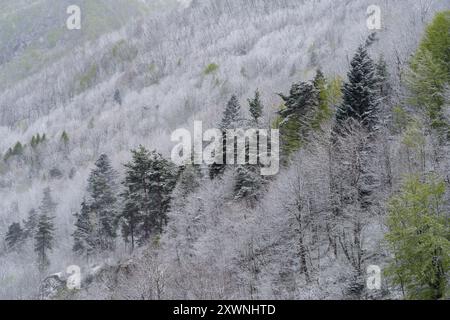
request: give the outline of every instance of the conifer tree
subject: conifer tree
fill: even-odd
[[[289,156],[293,152],[299,149],[304,142],[306,141],[308,133],[311,127],[312,117],[314,112],[318,107],[318,94],[313,84],[305,82],[302,82],[297,84],[293,84],[290,90],[289,97],[279,93],[284,102],[284,108],[278,112],[281,118],[280,129],[283,152],[285,156]]]
[[[116,208],[117,199],[116,198],[116,173],[112,167],[109,159],[107,155],[102,154],[96,162],[95,167],[91,172],[88,181],[88,187],[89,199],[86,205],[91,214],[95,220],[96,233],[97,241],[96,248],[102,251],[109,250],[113,250],[115,246],[115,242],[117,227],[117,222],[118,216]]]
[[[255,124],[257,124],[259,119],[262,115],[263,107],[262,103],[260,99],[260,94],[258,90],[255,93],[255,97],[252,99],[248,99],[249,106],[249,110],[253,121],[254,121]]]
[[[32,238],[36,232],[38,220],[38,214],[36,210],[35,209],[31,209],[28,213],[27,219],[23,221],[24,225],[24,229],[25,237],[28,238]]]
[[[170,206],[171,194],[175,186],[177,177],[174,166],[155,151],[150,152],[141,145],[137,150],[132,150],[132,161],[125,165],[126,169],[126,176],[124,184],[126,190],[124,194],[125,208],[122,217],[125,221],[125,226],[121,227],[128,234],[133,233],[133,239],[136,238],[139,244],[143,244],[149,240],[152,234],[160,234],[167,223],[167,212]]]
[[[91,255],[95,252],[97,243],[95,233],[95,225],[89,207],[84,200],[81,205],[81,209],[80,213],[76,213],[75,216],[76,221],[75,224],[75,230],[73,234],[74,241],[73,250],[77,255],[84,256],[88,260]]]
[[[44,188],[44,195],[40,207],[40,214],[38,220],[34,237],[35,243],[34,249],[37,254],[38,258],[38,266],[40,271],[43,272],[49,266],[50,262],[48,258],[48,252],[53,249],[54,241],[54,222],[53,224],[54,215],[57,204],[53,201],[50,188]]]
[[[219,128],[223,130],[236,128],[236,126],[238,123],[240,119],[240,110],[241,108],[238,100],[236,96],[237,95],[232,95],[232,96],[228,102],[223,114],[223,117]]]
[[[364,47],[360,46],[357,51],[351,62],[351,68],[348,74],[348,81],[344,84],[343,91],[343,102],[337,111],[336,118],[338,127],[343,125],[349,119],[353,119],[363,124],[370,132],[374,128],[377,122],[377,112],[379,102],[378,83],[375,66]]]
[[[53,217],[49,217],[46,213],[42,213],[39,217],[37,228],[34,239],[35,241],[35,245],[34,249],[37,254],[38,258],[37,260],[39,269],[42,272],[46,270],[50,263],[48,256],[48,252],[53,249],[54,241],[54,230]]]
[[[5,241],[7,246],[9,250],[18,250],[22,246],[23,242],[25,239],[25,233],[20,224],[21,223],[12,223],[8,228],[8,230],[5,237]]]
[[[13,155],[17,155],[16,156],[24,154],[23,153],[24,148],[23,145],[19,142],[17,142],[14,147],[13,150]]]
[[[222,131],[222,142],[223,146],[222,151],[222,155],[218,155],[222,157],[222,163],[215,163],[210,166],[210,178],[213,179],[223,173],[225,169],[227,161],[226,156],[226,146],[227,142],[226,131],[228,129],[236,129],[238,126],[241,119],[240,116],[240,105],[238,100],[236,96],[232,95],[224,111],[222,120],[220,124],[220,128]]]

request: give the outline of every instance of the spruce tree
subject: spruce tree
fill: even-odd
[[[37,228],[38,219],[39,217],[37,212],[35,209],[31,209],[28,213],[27,219],[23,221],[24,225],[24,229],[25,237],[28,238],[33,238]]]
[[[222,158],[222,164],[218,163],[215,163],[210,166],[210,178],[213,179],[223,173],[226,167],[227,160],[226,157],[226,148],[227,140],[226,129],[237,129],[241,119],[240,110],[240,106],[237,96],[233,95],[228,102],[226,107],[224,111],[222,120],[220,124],[220,128],[222,131],[222,155],[218,156]]]
[[[81,205],[81,209],[80,213],[76,213],[75,216],[76,221],[75,224],[75,230],[73,234],[74,241],[73,250],[77,255],[84,256],[88,260],[91,255],[95,252],[97,243],[96,239],[95,230],[95,224],[91,215],[90,209],[86,201],[83,201]]]
[[[256,125],[257,124],[259,119],[262,115],[263,107],[262,103],[260,99],[260,94],[258,90],[255,93],[255,97],[252,99],[248,99],[249,107],[249,109],[252,119]]]
[[[5,241],[8,249],[11,250],[19,250],[22,245],[24,240],[25,240],[25,233],[20,224],[21,223],[12,223],[8,228],[8,230],[5,237]]]
[[[116,207],[116,173],[110,163],[108,156],[104,154],[99,157],[95,164],[95,168],[91,172],[88,181],[88,187],[87,189],[89,194],[88,209],[95,220],[96,233],[97,241],[96,248],[101,251],[109,250],[113,250],[115,246],[115,242],[117,227],[117,221],[118,217]]]
[[[121,228],[128,234],[133,233],[133,241],[136,237],[139,244],[144,244],[149,240],[152,234],[160,234],[167,223],[167,212],[170,206],[171,194],[175,186],[177,177],[174,166],[155,151],[150,152],[141,146],[136,150],[132,150],[132,161],[125,165],[126,169],[126,177],[124,182],[125,190],[124,196],[125,204],[125,208],[122,215],[126,225]]]
[[[53,249],[54,239],[54,226],[53,222],[55,211],[57,204],[53,200],[51,194],[51,189],[48,187],[44,189],[44,195],[39,208],[40,212],[37,223],[36,230],[34,237],[35,243],[35,251],[38,256],[38,264],[40,271],[44,271],[48,267],[50,263],[48,257],[48,251],[51,251]]]
[[[34,249],[37,254],[37,259],[39,270],[42,272],[46,270],[50,263],[48,256],[48,252],[53,249],[54,241],[54,226],[53,221],[54,217],[50,217],[45,213],[41,213],[38,220],[37,228],[34,239],[35,243]]]
[[[375,66],[372,60],[368,54],[364,46],[360,46],[357,51],[351,62],[351,68],[348,74],[348,82],[345,83],[343,89],[343,104],[337,109],[336,119],[338,127],[342,126],[348,119],[353,119],[363,124],[369,131],[373,130],[377,122],[377,111],[379,102],[378,83]]]
[[[236,128],[236,126],[238,123],[240,119],[240,110],[241,108],[238,100],[236,96],[237,95],[232,95],[232,96],[228,102],[223,114],[223,117],[219,128],[223,130]]]
[[[310,129],[314,111],[318,109],[318,93],[313,84],[305,82],[302,82],[297,84],[293,84],[288,95],[279,94],[284,102],[284,108],[279,111],[279,115],[281,116],[280,129],[282,145],[282,149],[285,156],[289,156],[293,152],[299,149],[306,140]]]

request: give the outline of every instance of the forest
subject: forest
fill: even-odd
[[[13,53],[11,37],[0,46],[0,277],[0,299],[193,300],[218,299],[370,300],[401,299],[437,300],[449,298],[450,226],[450,1],[423,0],[373,1],[291,0],[199,0],[153,5],[146,1],[128,8],[131,17],[104,18],[101,5],[120,12],[123,2],[116,0],[84,10],[84,0],[79,4],[84,15],[92,15],[78,31],[49,31],[50,25],[38,25],[35,38],[52,34],[51,43],[22,40]],[[237,162],[239,155],[225,151],[215,163],[198,163],[194,149],[184,164],[173,162],[173,133],[183,128],[192,129],[201,120],[204,129],[219,128],[223,145],[236,143],[229,130],[240,128],[254,132],[259,144],[245,143],[244,163]],[[378,31],[367,27],[367,8],[375,3],[380,9],[383,24]],[[279,156],[279,169],[273,175],[260,174],[272,168],[265,152]],[[273,129],[279,131],[279,145],[274,143]],[[25,18],[30,9],[16,8]]]

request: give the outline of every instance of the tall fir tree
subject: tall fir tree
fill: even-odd
[[[314,85],[308,82],[302,82],[297,84],[293,84],[288,95],[279,94],[284,102],[284,106],[279,112],[279,116],[281,117],[280,130],[283,155],[287,158],[291,154],[300,148],[303,143],[307,140],[307,136],[311,128],[312,119],[315,111],[318,107],[318,93]]]
[[[54,241],[54,225],[53,221],[54,217],[50,217],[45,213],[41,213],[38,220],[37,228],[34,239],[35,243],[34,249],[37,255],[37,261],[40,272],[44,272],[50,264],[50,261],[48,257],[48,253],[53,249]]]
[[[97,245],[97,241],[95,233],[95,223],[93,218],[91,215],[91,211],[86,201],[83,201],[81,205],[81,211],[75,214],[75,230],[72,235],[74,239],[73,251],[80,256],[85,257],[87,261],[89,261],[89,257],[94,254]]]
[[[228,102],[226,107],[224,111],[222,120],[220,124],[220,128],[222,131],[222,154],[218,156],[222,159],[222,163],[215,163],[210,166],[210,178],[213,179],[222,174],[225,170],[227,161],[226,154],[227,137],[226,130],[229,129],[235,129],[239,126],[241,118],[241,109],[237,96],[233,95]]]
[[[258,124],[259,119],[262,115],[263,110],[263,106],[260,97],[260,92],[256,89],[255,95],[253,99],[248,99],[249,109],[252,119],[255,124]]]
[[[348,73],[348,81],[344,84],[343,91],[343,102],[337,111],[336,118],[338,129],[345,124],[346,120],[353,119],[361,123],[370,131],[374,129],[377,123],[377,117],[379,101],[378,80],[376,74],[375,66],[366,49],[364,46],[360,46],[357,51],[351,62],[351,67]]]
[[[122,215],[126,225],[121,228],[128,234],[133,233],[133,242],[136,237],[138,244],[142,245],[148,241],[152,235],[161,233],[164,227],[167,223],[167,212],[170,206],[171,194],[175,186],[177,177],[176,170],[172,164],[155,151],[150,152],[141,145],[137,150],[132,150],[132,161],[125,165],[126,169],[126,175],[124,183],[125,191],[124,196],[125,204],[125,208]],[[134,247],[134,243],[132,243],[132,248]]]
[[[37,212],[35,209],[31,209],[28,213],[27,219],[23,221],[25,237],[28,238],[33,238],[37,228],[38,219],[39,217]]]
[[[37,253],[38,259],[37,260],[40,271],[44,271],[49,266],[50,262],[48,258],[48,252],[53,249],[54,239],[54,232],[55,230],[53,221],[55,212],[57,205],[54,201],[51,195],[51,189],[48,187],[44,189],[44,194],[39,209],[40,213],[38,218],[35,235],[34,234],[35,246],[35,252]]]
[[[96,249],[101,251],[114,250],[115,246],[115,239],[117,235],[117,224],[118,216],[116,206],[117,199],[116,194],[117,187],[116,180],[117,175],[110,163],[109,157],[103,153],[96,162],[95,167],[92,171],[88,179],[88,186],[87,190],[89,194],[88,206],[92,216],[94,217],[96,230],[95,231],[97,239]]]
[[[12,251],[19,250],[20,250],[21,246],[22,246],[25,239],[25,233],[20,224],[21,223],[12,223],[8,228],[8,230],[5,237],[5,241],[8,249]]]

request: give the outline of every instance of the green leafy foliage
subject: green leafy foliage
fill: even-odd
[[[398,195],[392,197],[389,204],[389,214],[387,220],[388,231],[386,239],[395,257],[386,272],[395,284],[400,285],[408,298],[415,299],[438,299],[447,297],[448,272],[450,265],[450,234],[448,226],[449,213],[445,203],[445,183],[431,176],[421,180],[417,175],[407,179]]]

